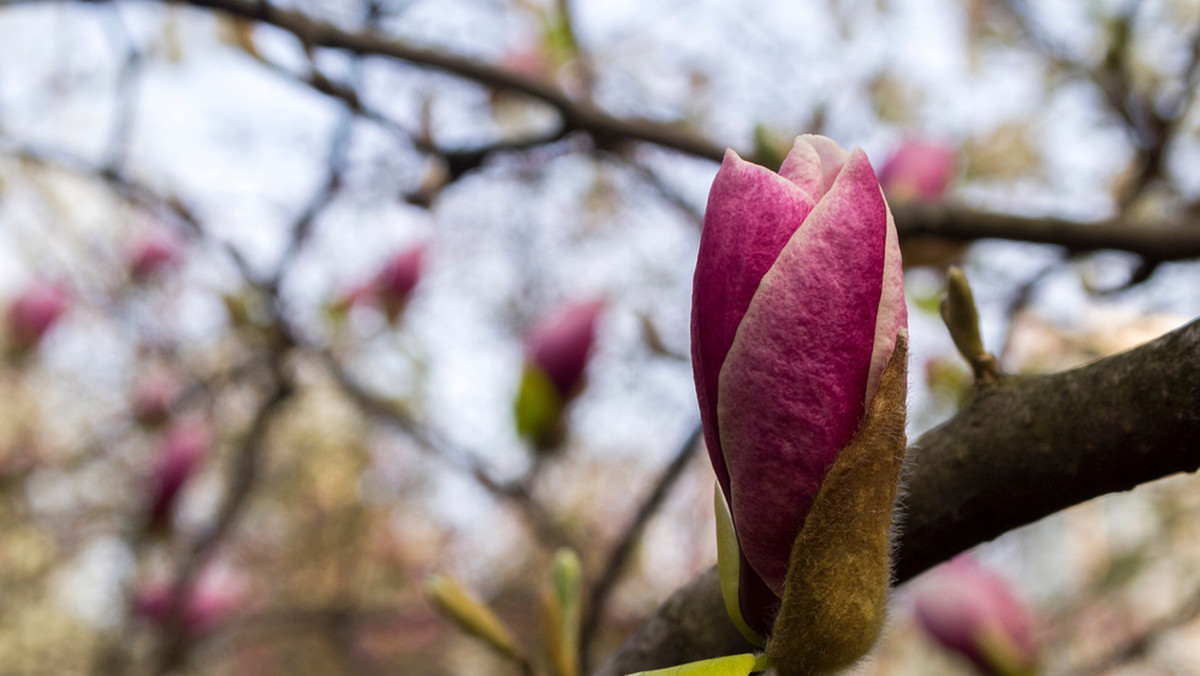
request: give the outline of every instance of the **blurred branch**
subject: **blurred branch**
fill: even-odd
[[[299,11],[280,8],[255,0],[190,0],[188,4],[270,24],[291,33],[307,46],[341,49],[360,55],[382,56],[453,74],[491,88],[519,93],[541,101],[558,110],[562,119],[563,133],[582,131],[592,136],[598,146],[604,147],[626,141],[642,141],[719,161],[724,152],[723,148],[678,126],[642,119],[633,120],[614,117],[590,103],[573,99],[556,87],[540,79],[519,74],[507,69],[433,49],[419,47],[375,33],[353,32],[313,18]]]
[[[1028,3],[1024,0],[1000,0],[1000,4],[1026,33],[1041,52],[1057,66],[1093,83],[1101,93],[1106,104],[1122,123],[1134,144],[1136,157],[1133,174],[1116,200],[1122,212],[1136,200],[1153,181],[1164,176],[1164,162],[1179,126],[1193,102],[1200,68],[1200,29],[1196,32],[1189,44],[1188,59],[1178,79],[1179,89],[1168,98],[1158,91],[1140,92],[1132,77],[1131,56],[1136,22],[1142,3],[1138,0],[1129,3],[1124,10],[1111,18],[1109,25],[1109,41],[1103,58],[1095,65],[1084,63],[1051,38],[1035,19]]]
[[[1194,405],[1200,398],[1200,323],[1200,319],[1143,346],[1077,369],[1051,375],[1007,378],[978,393],[955,417],[910,444],[911,470],[906,478],[902,530],[897,547],[896,582],[902,582],[962,551],[1074,504],[1176,473],[1196,471],[1200,464],[1200,410]],[[726,616],[714,567],[672,595],[595,674],[613,676],[751,649]]]
[[[181,563],[173,585],[171,609],[164,627],[156,674],[163,675],[173,672],[182,666],[192,643],[184,615],[197,578],[242,514],[259,476],[263,445],[272,420],[292,391],[283,374],[282,355],[277,352],[271,368],[274,376],[271,390],[261,401],[250,428],[239,445],[228,472],[228,487],[222,504],[211,526],[192,543]]]
[[[1196,589],[1173,613],[1151,624],[1141,635],[1131,642],[1116,647],[1109,653],[1087,666],[1070,672],[1071,676],[1088,676],[1110,672],[1114,669],[1146,655],[1157,640],[1170,631],[1187,624],[1200,616],[1200,589]]]
[[[119,39],[126,44],[123,54],[118,57],[123,60],[117,74],[114,96],[117,100],[112,129],[110,133],[109,145],[105,155],[108,165],[117,167],[123,160],[128,148],[136,111],[138,79],[144,62],[144,56],[135,47],[121,19],[118,6],[114,5],[108,15],[111,25],[112,39],[114,51],[121,51],[117,44]]]
[[[585,610],[586,614],[581,624],[580,643],[582,668],[586,670],[588,662],[588,648],[602,618],[612,591],[618,581],[633,548],[648,522],[658,511],[668,494],[699,447],[702,428],[697,424],[676,452],[675,456],[659,476],[651,490],[611,551],[600,576],[593,587]]]
[[[634,171],[646,180],[647,184],[657,192],[660,197],[675,207],[700,228],[703,224],[703,211],[698,209],[664,181],[652,168],[644,163],[632,158],[619,156]]]
[[[462,150],[422,149],[443,156],[452,176],[479,166],[491,153],[527,149],[552,142],[575,130],[589,134],[601,150],[626,141],[640,141],[719,162],[725,149],[680,127],[644,120],[624,120],[610,116],[589,103],[575,101],[550,84],[491,65],[432,49],[420,48],[373,33],[350,32],[293,10],[280,9],[256,0],[191,0],[189,4],[271,24],[296,35],[306,45],[343,49],[356,54],[382,56],[448,72],[493,88],[515,91],[544,101],[561,111],[563,126],[549,135]],[[1110,249],[1129,251],[1143,256],[1153,263],[1200,257],[1200,231],[1186,222],[1136,222],[1120,219],[1091,223],[1052,218],[1031,218],[976,211],[956,205],[897,205],[893,209],[901,236],[933,235],[958,241],[995,238],[1060,245],[1074,252]],[[363,107],[354,90],[321,78],[312,80],[317,89],[342,100],[354,110],[397,131],[397,125]],[[120,172],[110,167],[102,174],[129,188]],[[1188,69],[1194,79],[1199,66]],[[1200,41],[1196,41],[1196,54],[1200,57]]]
[[[969,210],[955,205],[928,205],[896,204],[892,208],[897,228],[902,238],[923,235],[964,242],[988,238],[1012,240],[1061,246],[1074,253],[1107,249],[1127,251],[1157,262],[1181,260],[1200,257],[1200,228],[1165,222],[1134,222],[1118,219],[1089,223],[1052,218],[1026,217],[990,212]]]
[[[504,482],[495,479],[474,453],[439,437],[423,427],[405,410],[372,394],[356,381],[329,351],[314,348],[344,392],[367,414],[401,430],[415,442],[419,450],[446,461],[474,478],[481,486],[495,497],[518,507],[542,542],[551,547],[570,546],[568,538],[551,515],[532,497],[524,481]]]

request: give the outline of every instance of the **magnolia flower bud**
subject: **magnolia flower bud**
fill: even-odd
[[[57,285],[46,283],[35,283],[18,296],[10,306],[7,315],[7,322],[11,343],[16,351],[23,352],[36,346],[67,309],[68,299],[63,289]]]
[[[146,427],[156,427],[167,421],[170,416],[170,408],[180,393],[180,384],[177,379],[171,372],[164,370],[155,370],[148,373],[138,381],[130,397],[130,409],[135,420]]]
[[[604,306],[604,300],[595,299],[569,305],[546,317],[536,324],[527,337],[525,348],[527,361],[541,369],[553,384],[560,397],[568,401],[580,390],[584,381],[585,369],[595,342],[597,323]]]
[[[525,366],[514,410],[518,431],[521,435],[532,439],[541,447],[554,447],[561,436],[561,416],[567,404],[582,390],[585,380],[585,372],[596,338],[597,324],[604,305],[604,300],[595,299],[569,305],[539,321],[528,334],[525,343]]]
[[[943,145],[920,140],[906,140],[884,164],[879,174],[879,181],[888,197],[894,201],[935,201],[941,199],[955,174],[955,156],[951,149]]]
[[[172,236],[164,232],[154,232],[144,236],[136,242],[130,251],[128,265],[131,278],[137,281],[144,281],[173,265],[177,262],[180,254],[179,242]]]
[[[165,432],[160,442],[159,457],[151,479],[152,483],[149,501],[150,526],[154,528],[167,528],[173,511],[182,490],[208,452],[211,442],[210,432],[199,423],[183,423],[174,426]]]
[[[390,321],[395,321],[406,307],[409,299],[423,272],[425,256],[429,247],[428,243],[422,243],[401,252],[390,258],[374,278],[373,285],[376,297],[382,306]]]
[[[854,661],[875,641],[886,602],[888,534],[903,448],[906,314],[897,232],[873,171],[863,151],[847,152],[825,137],[798,136],[778,175],[728,152],[710,191],[694,281],[692,325],[693,366],[707,446],[736,537],[736,555],[737,584],[722,584],[737,622],[757,632],[773,634],[771,645],[810,651],[808,657],[782,652],[784,674],[799,668],[831,669]],[[776,610],[793,628],[780,640]],[[817,570],[810,563],[837,561],[831,570]]]
[[[185,592],[180,617],[184,629],[191,637],[198,637],[212,632],[231,619],[246,603],[247,585],[244,579],[229,570],[214,566],[205,569]],[[174,590],[173,585],[165,581],[158,581],[145,586],[134,594],[133,609],[136,614],[160,625],[169,622]]]
[[[916,584],[914,590],[916,614],[922,626],[942,646],[967,658],[984,674],[991,676],[1015,676],[1032,673],[1037,660],[1031,619],[1028,612],[1003,579],[981,567],[973,558],[964,555],[940,566]]]

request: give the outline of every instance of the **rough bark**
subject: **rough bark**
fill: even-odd
[[[899,583],[964,550],[1077,503],[1169,475],[1200,469],[1200,324],[1199,320],[1143,346],[1077,369],[1050,375],[1006,378],[978,393],[953,419],[921,436],[908,448],[912,464],[906,479],[901,532],[895,568]],[[595,672],[595,676],[613,676],[753,649],[726,618],[714,567],[676,592]]]

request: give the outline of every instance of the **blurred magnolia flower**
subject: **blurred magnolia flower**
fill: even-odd
[[[943,197],[955,174],[956,157],[952,149],[944,145],[927,141],[910,139],[905,141],[885,162],[879,173],[879,182],[890,201],[937,201]]]
[[[230,569],[219,565],[211,565],[198,575],[185,595],[180,613],[181,625],[190,636],[197,637],[210,633],[226,623],[246,606],[248,595],[248,585],[243,577]],[[133,607],[136,614],[161,626],[169,621],[172,606],[174,586],[166,581],[157,581],[144,586],[135,593]]]
[[[170,408],[180,393],[180,384],[176,376],[166,369],[155,369],[144,375],[137,383],[130,397],[130,411],[135,420],[148,427],[154,427],[166,422],[170,415]]]
[[[425,257],[429,247],[429,243],[420,243],[393,256],[387,262],[374,279],[374,286],[376,294],[390,320],[394,321],[405,308],[412,293],[423,273]]]
[[[150,526],[155,529],[169,529],[171,516],[182,490],[210,449],[212,443],[211,434],[204,424],[196,422],[177,423],[164,432],[160,440],[158,458],[151,479],[148,509],[150,518]]]
[[[37,282],[26,288],[13,302],[8,309],[7,320],[10,342],[16,352],[23,352],[36,346],[68,308],[68,297],[63,288],[55,284],[44,282]]]
[[[990,676],[1023,676],[1035,673],[1037,659],[1035,642],[1030,614],[1003,579],[980,566],[971,556],[963,555],[933,570],[915,585],[914,594],[916,615],[921,625],[944,648],[958,653],[970,660],[981,673]]]
[[[561,441],[562,416],[565,408],[584,387],[586,368],[595,343],[598,322],[605,304],[601,298],[568,304],[534,324],[525,341],[525,364],[514,410],[518,432],[543,449],[555,446]]]
[[[728,152],[710,190],[694,281],[692,316],[692,357],[705,437],[718,482],[719,566],[727,610],[750,641],[769,632],[768,656],[779,659],[782,673],[822,673],[851,664],[871,647],[883,623],[888,577],[888,537],[904,444],[906,310],[897,234],[871,165],[862,149],[848,152],[826,137],[798,136],[778,174]]]
[[[162,230],[149,233],[143,236],[135,242],[130,251],[128,261],[130,277],[136,281],[144,281],[178,262],[181,253],[179,241],[170,234]]]
[[[378,272],[367,281],[357,284],[344,294],[333,306],[335,312],[340,316],[355,306],[366,304],[377,304],[385,313],[390,322],[395,322],[405,309],[415,288],[423,275],[429,243],[423,242],[398,252],[388,258]]]

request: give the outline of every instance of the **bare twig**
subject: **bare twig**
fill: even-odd
[[[250,429],[242,439],[229,470],[228,486],[224,500],[211,526],[192,543],[180,564],[172,588],[171,608],[163,630],[161,645],[155,674],[165,675],[179,668],[185,660],[192,642],[184,618],[185,610],[198,576],[242,514],[258,478],[265,438],[275,414],[291,393],[291,387],[286,382],[280,361],[281,356],[276,354],[274,386],[261,402]]]
[[[1153,646],[1163,635],[1200,617],[1200,588],[1198,588],[1171,614],[1153,623],[1132,641],[1118,646],[1102,657],[1089,665],[1070,672],[1070,676],[1090,676],[1094,674],[1108,673],[1115,668],[1145,656]]]
[[[504,482],[495,479],[476,453],[452,443],[420,425],[408,412],[375,396],[358,383],[329,352],[314,348],[344,392],[366,413],[402,431],[416,442],[418,449],[442,460],[473,477],[481,486],[495,497],[518,507],[542,542],[550,547],[571,546],[569,539],[551,515],[530,494],[524,481]]]
[[[630,553],[648,522],[658,511],[667,496],[700,445],[701,427],[697,424],[677,450],[671,462],[667,465],[654,483],[651,491],[644,499],[637,512],[611,550],[600,575],[591,591],[580,631],[581,669],[586,671],[588,663],[588,648],[602,619],[611,593],[619,579]]]

